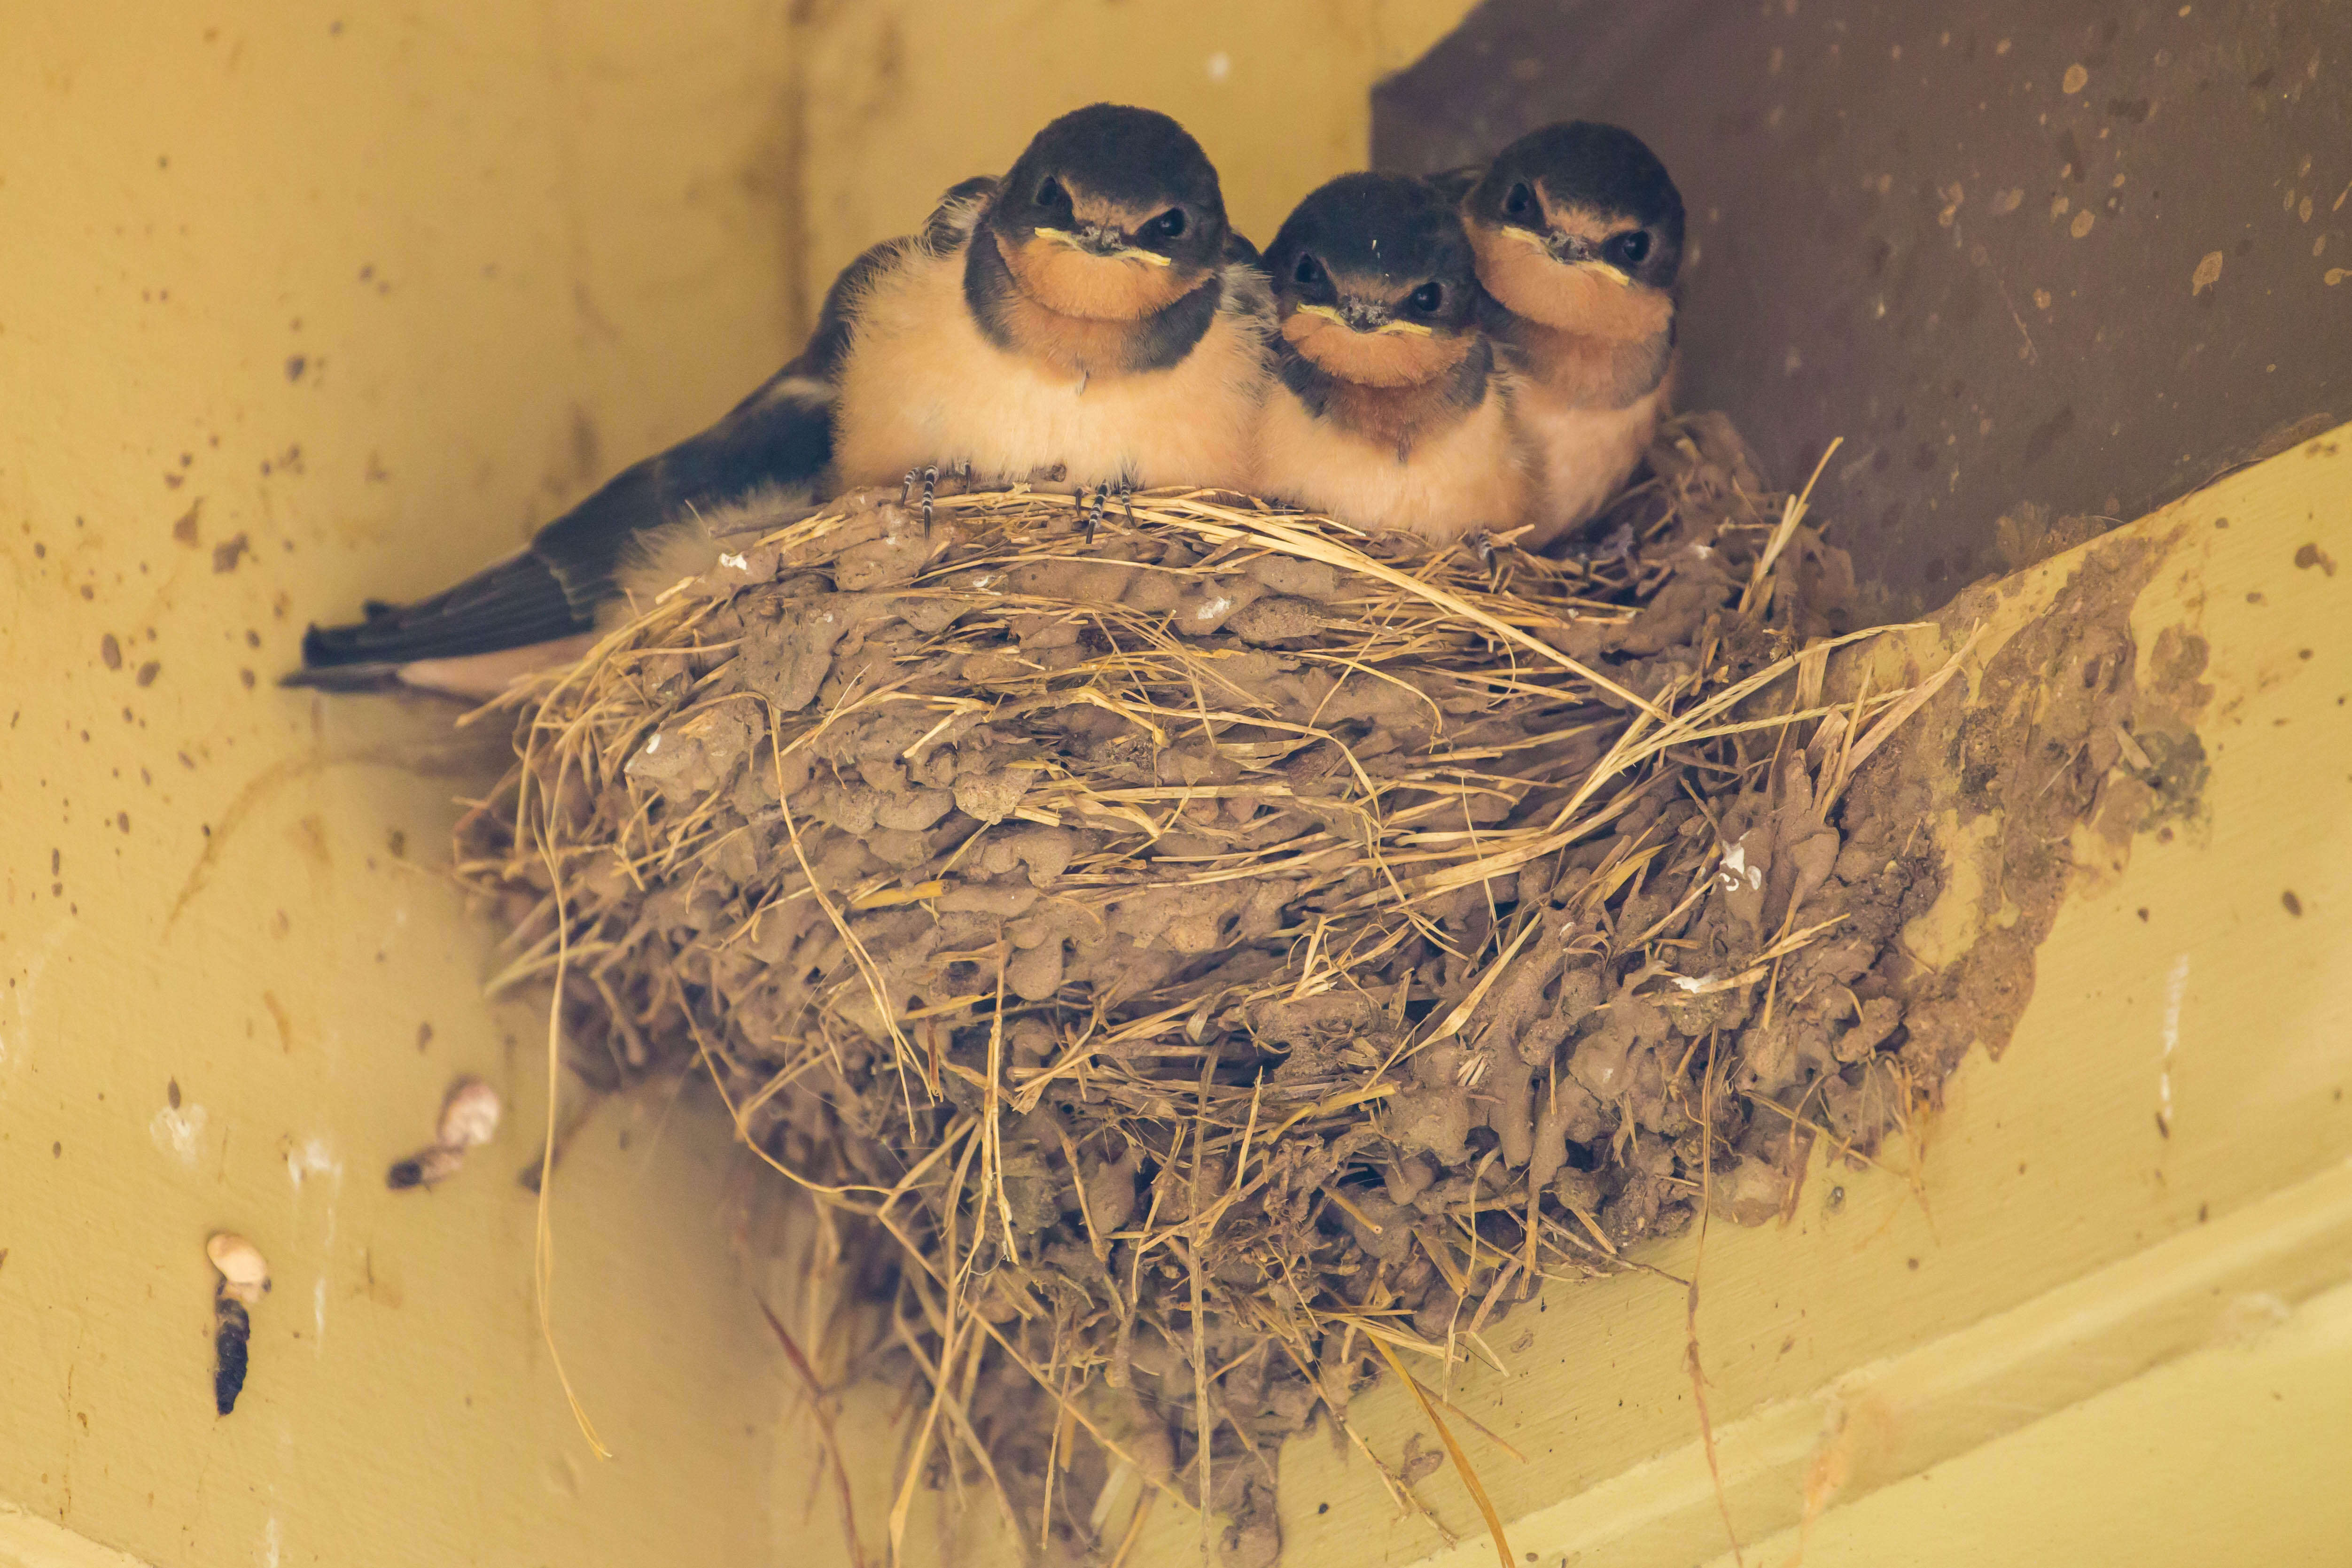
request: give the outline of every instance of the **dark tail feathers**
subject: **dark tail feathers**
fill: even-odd
[[[381,692],[403,689],[396,664],[366,663],[307,666],[282,675],[278,683],[282,687],[309,688],[334,694]],[[306,644],[320,633],[314,627],[305,639]]]

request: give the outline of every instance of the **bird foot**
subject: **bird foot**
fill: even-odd
[[[1502,529],[1481,528],[1465,534],[1464,541],[1483,565],[1491,568],[1496,552],[1510,548],[1520,547],[1531,531],[1530,524]]]
[[[933,519],[935,499],[941,494],[967,494],[975,487],[974,469],[969,458],[949,465],[931,463],[908,470],[903,479],[899,505],[919,507],[923,525],[928,530]]]
[[[1091,502],[1087,502],[1087,541],[1091,545],[1095,539],[1111,497],[1115,495],[1129,525],[1135,522],[1132,500],[1134,486],[1131,476],[1121,474],[1116,483],[1094,486]],[[1083,500],[1087,492],[1082,487],[1080,494]]]

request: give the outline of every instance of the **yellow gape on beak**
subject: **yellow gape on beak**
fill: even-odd
[[[1426,337],[1433,335],[1431,328],[1425,324],[1392,318],[1373,329],[1375,334],[1420,336]],[[1318,317],[1352,330],[1360,330],[1337,308],[1317,304],[1304,304],[1296,308],[1299,313]]]
[[[1572,263],[1578,269],[1597,275],[1622,287],[1631,287],[1633,279],[1612,264],[1594,258],[1588,258]]]
[[[1040,225],[1033,231],[1035,235],[1099,258],[1139,261],[1163,267],[1171,267],[1173,258],[1133,246],[1122,246],[1114,251],[1105,252],[1096,250],[1078,235],[1069,231]]]

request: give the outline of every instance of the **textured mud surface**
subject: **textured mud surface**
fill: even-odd
[[[1994,644],[1979,648],[1968,679],[1953,682],[1921,710],[1881,764],[1858,777],[1845,819],[1860,842],[1900,832],[1937,842],[1947,867],[1948,895],[1906,942],[1913,971],[1897,975],[1907,1037],[1898,1057],[1919,1082],[1939,1082],[1974,1043],[2000,1055],[2034,992],[2035,954],[2070,890],[2104,883],[2124,869],[2136,837],[2199,830],[2207,763],[2197,728],[2211,693],[2200,680],[2208,654],[2201,637],[2173,626],[2143,650],[2133,640],[2129,612],[2165,556],[2166,542],[2128,533],[2109,536],[2043,568],[2053,591],[2021,626],[2000,608],[2022,580],[1969,590],[1937,617],[1949,642],[1958,644],[1981,625],[2000,627]]]

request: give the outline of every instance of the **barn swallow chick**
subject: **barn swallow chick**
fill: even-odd
[[[1216,172],[1196,141],[1171,118],[1145,110],[1097,104],[1048,124],[1002,180],[968,183],[962,209],[873,268],[849,303],[848,347],[839,377],[835,463],[843,487],[895,483],[915,471],[953,471],[984,481],[1055,479],[1084,490],[1171,486],[1240,487],[1248,483],[1251,429],[1265,380],[1266,291],[1249,246],[1230,231]]]
[[[1528,548],[1541,548],[1590,518],[1613,497],[1643,458],[1671,395],[1675,345],[1674,287],[1684,246],[1682,198],[1661,162],[1637,137],[1621,128],[1570,121],[1540,129],[1507,146],[1475,181],[1455,177],[1479,278],[1491,300],[1486,323],[1512,381],[1515,405],[1537,455],[1538,492]]]
[[[1530,497],[1524,455],[1506,388],[1495,371],[1493,348],[1480,329],[1473,252],[1459,216],[1435,189],[1418,180],[1360,172],[1340,177],[1310,194],[1289,216],[1265,255],[1276,311],[1276,378],[1260,419],[1257,486],[1260,491],[1369,529],[1410,531],[1435,542],[1517,526]]]

